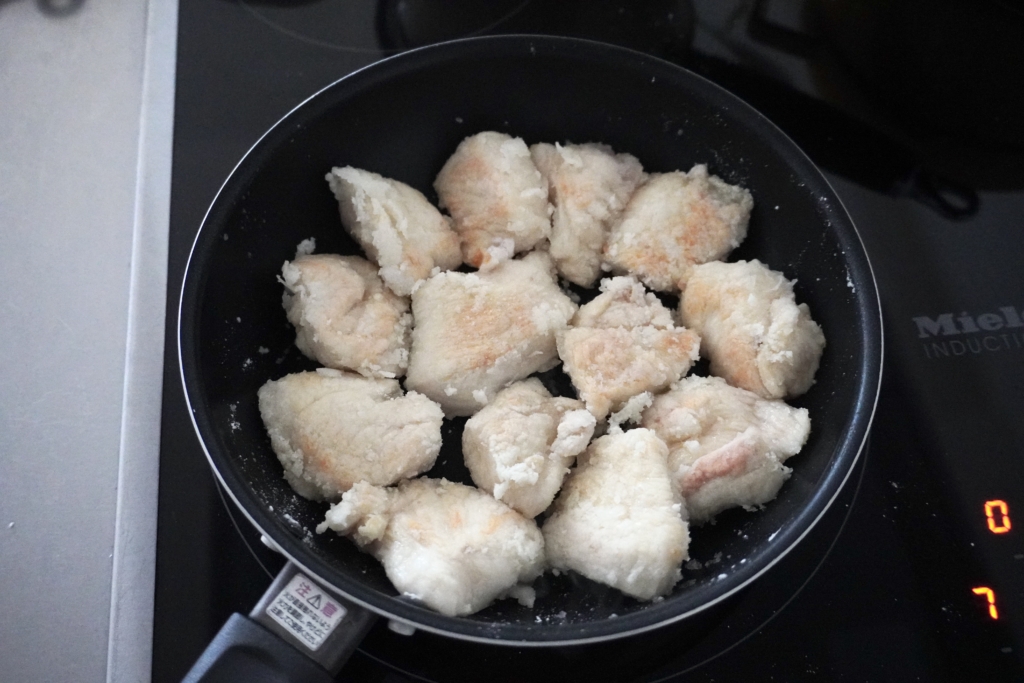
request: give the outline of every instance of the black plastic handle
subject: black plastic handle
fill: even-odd
[[[284,567],[248,617],[238,614],[231,616],[183,680],[183,683],[319,683],[330,683],[377,619],[376,615],[327,591],[289,562]]]
[[[769,0],[755,0],[748,22],[748,34],[755,40],[768,46],[798,57],[809,57],[820,51],[822,44],[817,36],[789,28],[772,21],[769,15]]]
[[[242,681],[249,683],[332,683],[335,679],[328,671],[278,636],[243,615],[235,613],[231,616],[183,680],[183,683],[236,683]]]
[[[978,211],[980,204],[978,193],[971,188],[939,175],[933,174],[919,167],[913,169],[905,180],[896,184],[894,189],[895,194],[909,197],[929,207],[944,217],[953,220],[962,220],[974,216]]]

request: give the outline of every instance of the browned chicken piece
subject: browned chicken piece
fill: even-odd
[[[461,237],[463,260],[476,268],[490,268],[520,252],[531,249],[539,242],[550,237],[551,227],[547,183],[532,161],[529,150],[524,141],[502,133],[488,131],[464,139],[441,170],[434,183],[441,207],[448,210],[454,220],[454,228]]]
[[[781,273],[771,270],[757,260],[732,263],[709,263],[695,268],[680,303],[680,316],[685,325],[701,334],[703,354],[710,359],[710,373],[724,378],[732,385],[746,389],[766,398],[794,397],[804,393],[811,387],[826,342],[822,330],[813,319],[806,304],[796,304],[792,283]]]
[[[449,616],[463,616],[479,611],[498,598],[515,597],[531,607],[534,595],[530,584],[544,570],[544,540],[535,523],[478,489],[440,479],[421,478],[402,482],[396,488],[383,488],[360,482],[327,512],[325,521],[317,527],[318,534],[330,529],[350,538],[382,563],[389,579],[402,595],[419,600],[436,611]]]
[[[263,384],[258,393],[259,409],[273,449],[284,467],[284,477],[300,495],[313,500],[337,500],[358,480],[386,486],[432,468],[440,449],[443,414],[438,405],[424,396],[413,392],[403,395],[397,380],[368,378],[322,367],[316,371],[292,374]]]
[[[397,294],[406,296],[436,268],[446,270],[458,267],[462,260],[458,235],[452,229],[449,219],[441,214],[418,190],[398,181],[367,171],[351,167],[333,168],[327,176],[328,182],[338,201],[343,226],[360,244],[368,256],[378,264],[382,280]]]
[[[528,518],[534,518],[549,507],[577,455],[588,445],[596,424],[595,418],[585,409],[582,402],[564,397],[553,397],[538,379],[530,378],[513,384],[499,392],[494,400],[466,422],[462,439],[464,459],[474,483]]]
[[[428,279],[412,296],[414,324],[406,386],[430,397],[441,405],[447,416],[471,415],[490,402],[500,389],[535,372],[552,368],[557,364],[555,334],[566,328],[577,307],[558,287],[550,257],[544,252],[533,252],[520,259],[505,261],[491,270],[473,273],[443,272]]]
[[[639,600],[649,600],[668,594],[681,576],[681,564],[688,556],[689,537],[685,506],[676,488],[668,466],[668,447],[650,430],[640,428],[597,438],[578,460],[577,465],[566,481],[543,528],[548,562],[552,568],[575,571],[593,580],[614,587]]]
[[[677,480],[692,522],[699,523],[709,520],[724,509],[740,506],[751,510],[773,500],[792,471],[782,463],[801,450],[809,435],[810,421],[807,409],[791,407],[779,400],[764,399],[751,392],[731,386],[720,378],[691,376],[683,380],[670,391],[655,398],[652,405],[644,411],[641,424],[655,432],[669,447],[669,466]]]
[[[602,251],[610,226],[621,214],[637,186],[646,178],[640,162],[630,154],[617,154],[607,145],[595,144],[565,145],[541,143],[530,147],[534,163],[548,181],[550,202],[554,208],[549,250],[561,276],[582,287],[592,287],[601,274]]]
[[[724,258],[745,239],[753,201],[750,192],[743,188],[729,184],[717,177],[709,174],[705,165],[698,164],[687,173],[677,172],[653,175],[633,195],[619,221],[613,226],[605,247],[604,259],[614,272],[633,274],[650,288],[658,291],[673,292],[683,289],[694,265]]]
[[[408,364],[409,333],[412,322],[409,299],[398,296],[385,287],[377,272],[377,267],[360,256],[316,255],[300,255],[283,265],[281,280],[285,288],[283,304],[288,320],[296,327],[296,346],[307,356],[328,367],[353,370],[365,376],[392,378],[403,375]]]
[[[587,407],[598,420],[603,420],[610,412],[621,409],[629,399],[644,392],[658,392],[683,377],[698,357],[701,340],[697,334],[674,324],[672,312],[632,277],[616,277],[602,280],[600,295],[579,309],[569,328],[558,335],[558,351],[567,373]]]

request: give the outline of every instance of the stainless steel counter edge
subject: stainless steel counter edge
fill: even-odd
[[[131,265],[127,339],[118,476],[107,667],[107,682],[149,681],[151,673],[160,432],[165,319],[178,1],[149,0],[147,14]]]
[[[159,433],[167,268],[169,192],[177,0],[118,3],[91,1],[52,4],[38,0],[0,0],[0,290],[0,545],[0,679],[24,681],[146,681],[150,679]]]

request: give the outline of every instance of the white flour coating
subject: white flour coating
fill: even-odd
[[[442,215],[419,191],[405,184],[368,171],[347,167],[333,169],[325,178],[338,201],[343,226],[360,244],[370,258],[378,264],[380,275],[390,289],[400,296],[408,296],[417,284],[428,276],[435,267],[445,270],[457,267],[462,262],[458,237],[452,229],[450,219]]]
[[[685,375],[699,355],[700,337],[692,331],[675,325],[672,313],[636,279],[622,276],[602,280],[600,295],[581,307],[568,328],[557,335],[558,354],[580,397],[597,419],[602,420],[611,412],[621,410],[631,398],[645,392],[660,392]]]
[[[752,391],[765,398],[782,398],[798,396],[811,388],[825,344],[824,334],[812,317],[807,303],[796,304],[793,284],[783,274],[772,270],[757,260],[730,263],[712,262],[695,267],[680,302],[679,311],[682,322],[702,336],[701,353],[710,359],[711,374],[722,377],[732,385]]]
[[[489,270],[475,273],[443,272],[429,278],[412,296],[413,330],[406,386],[430,397],[441,405],[447,416],[471,415],[491,401],[502,388],[535,372],[549,369],[557,363],[556,334],[566,328],[577,307],[558,287],[550,258],[542,252],[533,252],[520,259],[506,261]]]
[[[552,396],[535,377],[515,383],[498,393],[494,400],[468,420],[463,431],[462,448],[465,462],[475,484],[529,518],[533,518],[548,508],[578,454],[586,448],[594,431],[596,420],[578,400]]]
[[[260,410],[288,480],[302,496],[337,501],[317,530],[335,529],[378,558],[398,592],[448,615],[469,614],[506,597],[532,609],[538,596],[529,583],[547,567],[557,574],[571,569],[644,601],[660,601],[680,582],[683,568],[694,571],[721,561],[721,552],[704,564],[688,558],[689,520],[702,523],[733,504],[754,509],[773,498],[790,471],[781,463],[802,447],[810,425],[805,413],[757,396],[716,395],[716,408],[691,406],[722,379],[684,378],[703,348],[715,350],[722,322],[691,323],[684,303],[704,262],[712,268],[745,238],[752,202],[750,192],[711,175],[702,163],[685,172],[646,175],[636,159],[599,144],[527,144],[504,133],[486,132],[466,138],[434,180],[444,216],[410,186],[360,169],[336,168],[328,175],[345,227],[369,255],[376,270],[347,294],[314,297],[317,277],[300,271],[314,261],[315,239],[304,240],[282,272],[286,306],[302,352],[329,367],[282,378],[260,389]],[[771,303],[769,319],[750,316],[735,327],[757,341],[762,367],[798,366],[808,373],[808,352],[777,341],[801,325],[803,309]],[[442,417],[470,416],[462,432],[464,461],[478,489],[416,476],[431,467],[440,449]],[[553,397],[531,373],[548,371],[561,361],[581,399]],[[580,309],[578,293],[562,291],[555,276],[586,288],[608,272],[598,296]],[[681,295],[680,314],[687,327],[648,288]],[[732,300],[740,308],[761,306],[765,291],[751,290]],[[803,380],[769,375],[761,383],[797,392]],[[400,301],[389,315],[371,315],[368,310],[390,296]],[[345,310],[323,310],[323,302],[345,299]],[[566,621],[563,613],[537,616],[538,623]],[[548,511],[542,534],[531,519]],[[722,354],[705,352],[718,372]],[[322,383],[337,385],[329,391],[309,388]],[[331,344],[345,334],[356,343]],[[455,270],[463,261],[478,271]],[[405,373],[406,395],[396,382]]]
[[[550,208],[546,181],[536,167],[524,140],[490,130],[465,138],[442,168],[434,182],[441,208],[448,210],[452,217],[454,228],[461,238],[463,258],[470,266],[487,269],[517,253],[531,249],[551,234]]]
[[[375,265],[360,256],[316,255],[301,255],[292,261],[284,263],[280,279],[285,288],[283,304],[288,319],[296,329],[296,346],[307,356],[329,367],[352,370],[369,377],[394,377],[403,375],[408,364],[409,331],[412,324],[408,297],[400,297],[387,288],[379,276]]]
[[[532,605],[534,594],[529,585],[544,570],[544,539],[535,523],[478,489],[452,482],[424,477],[403,482],[394,488],[381,488],[360,481],[328,512],[324,522],[317,527],[318,534],[331,529],[352,539],[361,548],[381,561],[389,578],[399,592],[413,597],[445,615],[456,616],[474,613],[499,598],[510,597]]]
[[[327,368],[321,368],[314,372],[295,373],[266,383],[258,392],[259,408],[274,451],[284,467],[285,478],[300,495],[315,500],[336,500],[356,482],[363,481],[386,485],[424,472],[432,467],[440,450],[443,414],[435,402],[413,391],[403,395],[397,380],[375,379]]]

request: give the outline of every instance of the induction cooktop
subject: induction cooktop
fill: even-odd
[[[724,86],[772,119],[824,170],[858,227],[877,277],[886,329],[883,385],[869,445],[831,510],[794,552],[715,614],[697,636],[668,628],[598,647],[531,650],[466,643],[419,632],[406,636],[379,622],[338,677],[338,681],[519,681],[564,680],[655,681],[905,681],[1024,680],[1024,413],[1024,283],[1016,265],[1024,249],[1024,149],[967,130],[943,128],[894,107],[830,46],[819,3],[659,1],[645,2],[370,0],[180,0],[167,310],[175,311],[187,255],[206,210],[227,174],[263,132],[308,95],[363,66],[406,49],[469,35],[524,33],[578,36],[622,45],[675,62]],[[285,561],[267,547],[218,487],[187,416],[177,363],[176,320],[168,319],[161,452],[153,668],[153,681],[179,681],[232,612],[248,613]]]

